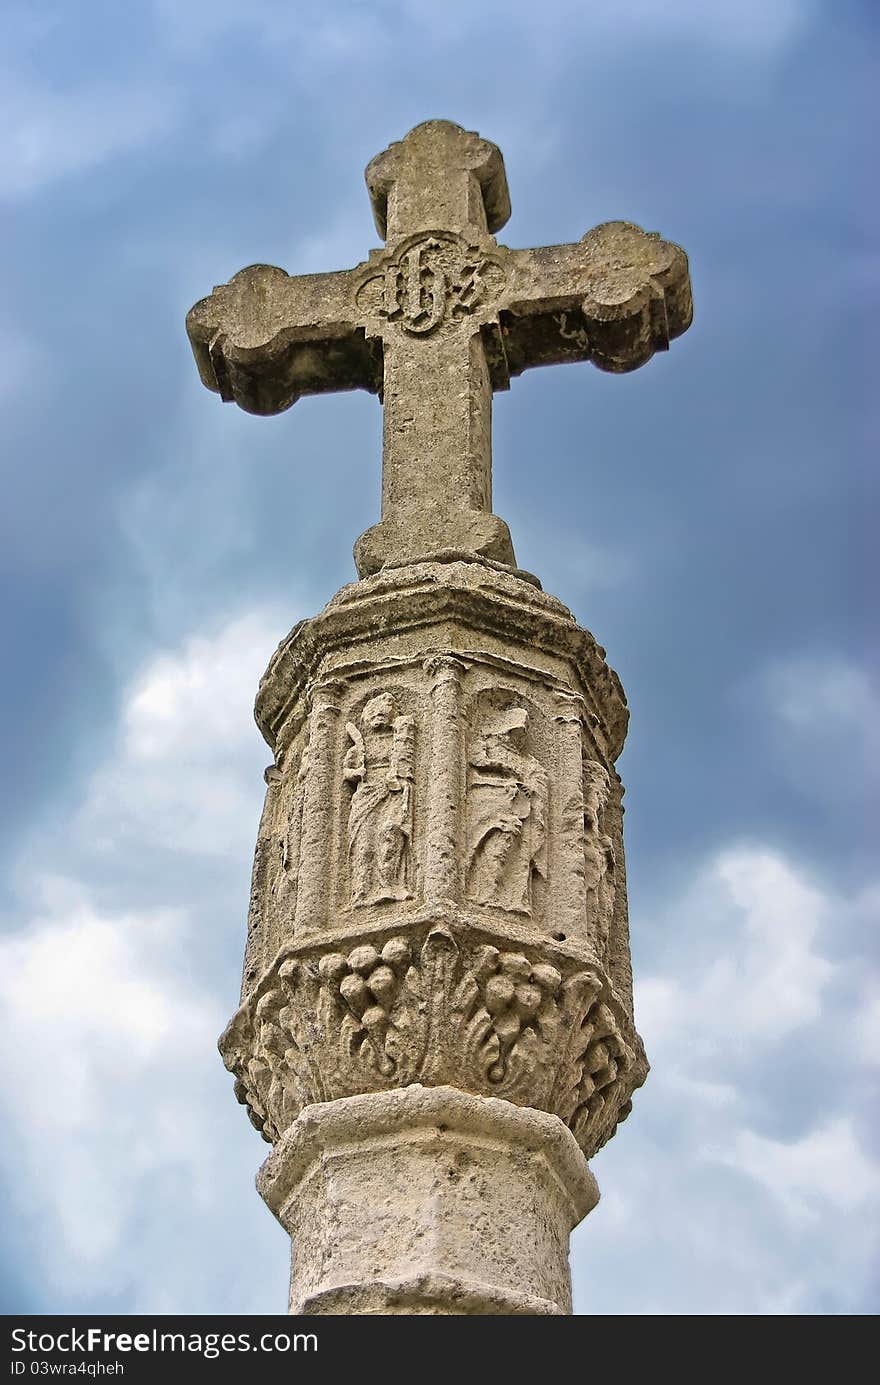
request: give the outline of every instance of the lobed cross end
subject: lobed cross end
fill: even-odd
[[[587,360],[606,372],[623,373],[637,369],[687,329],[692,319],[692,303],[687,256],[679,247],[628,222],[618,221],[599,225],[574,244],[511,252],[513,271],[500,316],[508,373],[515,376],[534,366]]]
[[[502,153],[496,145],[448,120],[431,120],[412,129],[403,140],[395,142],[371,161],[364,173],[379,234],[390,241],[419,230],[473,230],[494,233],[506,224],[512,210]]]
[[[305,395],[362,388],[377,393],[381,385],[381,359],[368,341],[353,304],[352,271],[292,277],[276,266],[257,264],[242,270],[193,306],[186,318],[187,331],[202,382],[226,402],[234,402],[247,412],[265,416],[283,411]]]

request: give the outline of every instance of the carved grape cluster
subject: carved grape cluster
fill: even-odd
[[[409,943],[403,937],[395,937],[386,942],[380,950],[370,944],[359,945],[346,955],[336,952],[325,954],[321,959],[318,967],[322,983],[340,1000],[355,1023],[358,1033],[365,1032],[380,1072],[389,1077],[394,1070],[394,1060],[386,1050],[386,1040],[392,1012],[403,979],[413,960]]]
[[[478,960],[476,975],[481,985],[482,999],[500,1046],[500,1057],[488,1070],[490,1081],[499,1082],[505,1077],[507,1056],[525,1029],[546,1028],[556,1011],[554,999],[562,983],[562,975],[553,965],[541,963],[532,963],[525,955],[486,947]]]
[[[644,1078],[646,1067],[622,1008],[598,968],[568,970],[509,947],[460,947],[449,928],[433,927],[426,937],[395,935],[382,944],[363,941],[321,956],[280,955],[258,991],[244,1004],[221,1041],[221,1050],[236,1079],[236,1093],[265,1139],[274,1143],[290,1126],[305,1105],[416,1082],[445,1084],[557,1113],[589,1156],[611,1136],[618,1120],[627,1115],[629,1094]]]

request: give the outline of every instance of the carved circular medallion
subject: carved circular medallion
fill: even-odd
[[[500,264],[460,237],[444,233],[433,233],[408,240],[386,264],[383,272],[373,275],[361,285],[357,297],[359,307],[398,324],[408,335],[426,336],[445,322],[452,324],[491,303],[504,286],[505,274]]]

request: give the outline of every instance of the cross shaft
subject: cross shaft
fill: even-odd
[[[494,235],[509,218],[510,206],[502,155],[496,146],[448,121],[428,121],[375,158],[365,172],[376,224],[387,244],[353,270],[295,277],[274,266],[252,265],[192,307],[186,325],[203,384],[252,413],[274,415],[305,395],[359,388],[378,394],[384,403],[382,518],[355,546],[360,575],[452,548],[512,564],[515,560],[507,525],[491,512],[491,398],[494,390],[508,388],[510,377],[539,365],[589,360],[603,370],[622,372],[637,368],[689,327],[692,311],[687,259],[682,249],[624,221],[604,223],[573,244],[518,251],[499,246]]]

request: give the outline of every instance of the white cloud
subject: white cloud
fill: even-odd
[[[17,1167],[16,1190],[25,1211],[40,1213],[38,1240],[46,1273],[56,1290],[76,1294],[89,1282],[96,1291],[111,1292],[129,1248],[127,1230],[138,1214],[144,1180],[153,1173],[173,1171],[180,1178],[183,1197],[194,1197],[215,1160],[206,1137],[210,1128],[202,1055],[210,1053],[224,1018],[216,1001],[175,971],[186,919],[163,912],[113,915],[99,912],[81,884],[35,879],[32,889],[49,895],[45,911],[27,920],[25,931],[0,941],[0,999],[12,1041],[4,1057],[6,1124],[12,1136],[4,1148]]]
[[[802,744],[808,737],[815,750],[810,762],[820,792],[828,775],[817,770],[822,749],[830,744],[845,752],[848,758],[867,756],[875,766],[880,748],[880,690],[865,667],[830,651],[775,661],[759,676],[758,683],[769,709],[789,734]]]
[[[663,968],[636,981],[636,1014],[653,1066],[645,1089],[636,1095],[633,1116],[593,1164],[611,1215],[600,1204],[575,1239],[577,1301],[581,1311],[596,1313],[770,1314],[867,1311],[873,1226],[880,1193],[880,1166],[859,1137],[859,1095],[875,1012],[854,960],[828,956],[840,917],[865,903],[842,897],[798,862],[765,847],[737,845],[717,853],[655,917],[640,923],[666,939]],[[841,1060],[829,1071],[829,1035]],[[860,1033],[864,1048],[846,1038]]]
[[[17,1219],[26,1226],[28,1252],[52,1312],[119,1303],[130,1313],[282,1310],[287,1247],[283,1234],[261,1213],[250,1184],[263,1148],[241,1121],[214,1045],[228,1014],[187,958],[206,946],[208,920],[199,920],[200,944],[195,948],[195,921],[184,910],[115,913],[99,909],[82,883],[35,877],[31,893],[44,895],[40,912],[24,920],[22,931],[0,941],[0,1006],[4,1015],[4,1081],[0,1100],[5,1136],[0,1157],[15,1194]],[[253,1259],[230,1253],[239,1242],[247,1245]]]
[[[178,98],[165,86],[151,86],[134,80],[102,81],[62,92],[24,79],[7,71],[0,82],[0,118],[4,131],[4,156],[0,169],[0,195],[12,199],[34,194],[57,179],[92,169],[109,158],[130,151],[164,135],[178,118]]]
[[[817,938],[829,916],[830,900],[806,874],[773,850],[741,846],[717,854],[665,913],[669,920],[695,938],[694,958],[687,963],[687,977],[655,976],[637,980],[637,1019],[647,1039],[667,1047],[678,1045],[685,1034],[689,1035],[688,1053],[716,1054],[720,1049],[742,1053],[783,1037],[818,1017],[824,992],[834,966],[817,950]]]
[[[277,612],[255,611],[235,617],[212,635],[193,635],[178,649],[157,654],[133,680],[124,697],[115,753],[95,772],[76,822],[77,832],[105,851],[112,852],[132,843],[194,853],[241,855],[248,850],[255,831],[254,811],[261,792],[260,769],[271,757],[253,723],[253,703],[258,681],[286,625]]]
[[[855,1012],[852,1025],[854,1052],[857,1059],[867,1067],[880,1067],[880,988],[875,979],[867,983]],[[876,913],[880,917],[880,909]]]
[[[129,1312],[260,1311],[283,1305],[286,1242],[252,1194],[251,1179],[265,1149],[243,1120],[216,1051],[216,1040],[231,1012],[246,908],[247,868],[262,788],[260,769],[267,759],[250,716],[256,684],[284,626],[267,610],[236,615],[212,635],[198,634],[151,658],[125,691],[107,760],[87,784],[82,805],[69,824],[44,828],[14,873],[22,904],[18,929],[0,941],[0,1001],[10,1042],[4,1058],[4,1156],[43,1282],[60,1304],[103,1303],[121,1293]],[[152,891],[178,894],[174,908],[132,902],[145,892],[139,876],[139,848],[162,854]],[[240,897],[219,903],[217,888],[206,896],[205,879],[227,879],[230,857],[239,862]],[[233,932],[237,941],[220,996],[216,989],[218,945]],[[47,840],[69,875],[46,873]],[[209,1268],[214,1244],[228,1270],[214,1278]],[[229,1247],[246,1240],[256,1258],[242,1260]],[[262,1285],[261,1262],[274,1270]]]
[[[196,635],[188,639],[182,648],[155,656],[129,688],[123,710],[123,753],[142,762],[176,758],[182,754],[197,754],[216,759],[216,746],[240,741],[250,727],[247,714],[252,708],[258,678],[283,633],[268,612],[249,612],[228,622],[213,636]]]
[[[728,890],[732,904],[742,912],[743,946],[739,960],[721,959],[706,977],[704,1015],[730,1015],[740,1026],[744,1037],[775,1039],[818,1017],[823,989],[833,968],[816,950],[817,935],[827,916],[827,902],[821,891],[785,860],[770,850],[740,849],[723,854],[713,867],[718,884]]]
[[[730,1147],[712,1152],[712,1156],[751,1177],[768,1191],[775,1205],[796,1221],[815,1221],[827,1210],[852,1213],[880,1202],[880,1166],[864,1154],[849,1118],[838,1116],[796,1140],[788,1142],[763,1137],[750,1130],[739,1131]]]

